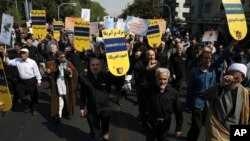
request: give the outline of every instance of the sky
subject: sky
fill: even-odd
[[[123,9],[125,9],[125,8],[129,2],[129,4],[132,4],[134,0],[91,0],[94,1],[99,2],[101,6],[105,8],[107,13],[111,16],[116,17],[121,14]]]

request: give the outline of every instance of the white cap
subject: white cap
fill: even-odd
[[[26,48],[21,48],[23,49],[19,50],[19,52],[22,52],[29,53],[29,50]]]
[[[228,72],[232,71],[236,71],[241,72],[244,76],[245,77],[246,77],[247,69],[247,68],[244,64],[240,63],[234,63],[230,65],[228,69]]]

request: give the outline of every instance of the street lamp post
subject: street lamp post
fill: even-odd
[[[19,12],[17,4],[17,0],[15,0],[15,4],[17,12],[18,14]]]
[[[159,5],[153,5],[153,7],[162,7],[162,11],[164,11],[163,8],[164,6],[168,8],[169,20],[170,24],[172,20],[172,14],[170,6],[166,4],[161,4]]]
[[[58,21],[60,18],[60,7],[64,5],[68,5],[77,6],[79,4],[75,3],[61,3],[58,7]]]

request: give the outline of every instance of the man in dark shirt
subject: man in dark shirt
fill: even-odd
[[[199,53],[199,46],[198,46],[195,38],[193,40],[192,38],[191,46],[189,48],[188,47],[186,51],[188,64],[188,72],[193,68],[197,66],[197,60]]]
[[[84,52],[80,52],[75,49],[73,45],[73,47],[72,50],[67,53],[67,56],[68,58],[72,63],[76,69],[77,69],[78,73],[82,73],[83,72],[85,68],[85,64],[83,60],[84,58]]]
[[[7,76],[8,82],[8,84],[11,94],[13,94],[14,98],[13,96],[13,102],[17,102],[18,104],[19,97],[17,87],[17,80],[19,76],[18,75],[18,70],[16,66],[12,66],[8,66],[8,68],[10,67],[11,69],[11,76],[10,74],[8,78]],[[9,50],[8,53],[8,57],[11,59],[18,58],[20,56],[19,52],[21,48],[21,43],[17,43],[17,41],[14,45],[14,49],[13,50]]]
[[[157,86],[152,87],[150,91],[151,96],[150,101],[149,108],[148,112],[149,112],[148,116],[147,125],[147,131],[146,135],[147,141],[155,141],[157,138],[157,141],[163,141],[167,140],[167,135],[170,127],[171,121],[171,114],[175,112],[176,120],[176,137],[179,137],[181,134],[181,130],[183,121],[183,117],[182,112],[180,108],[180,101],[177,92],[175,92],[172,88],[168,86],[168,82],[170,75],[170,73],[168,69],[164,68],[158,68],[155,73]]]
[[[28,38],[27,41],[26,39],[27,45],[22,48],[27,48],[29,50],[29,54],[31,55],[29,55],[31,59],[36,60],[34,61],[38,64],[40,60],[41,62],[41,56],[38,51],[38,49],[34,46],[32,45],[33,41],[32,38]]]
[[[161,66],[167,68],[168,66],[168,58],[169,60],[168,55],[165,48],[165,43],[166,42],[162,41],[160,47],[159,45],[159,49],[158,47],[157,50],[156,57],[159,62],[160,62]]]
[[[86,76],[82,74],[79,81],[81,86],[81,97],[80,112],[81,116],[84,116],[84,109],[86,101],[87,99],[87,119],[89,124],[91,135],[92,138],[96,141],[100,141],[100,136],[104,141],[109,139],[109,135],[110,113],[110,104],[109,97],[111,85],[110,76],[106,73],[101,70],[101,62],[100,60],[96,58],[92,58],[90,61],[90,70]]]
[[[186,82],[187,70],[186,63],[187,65],[186,54],[185,55],[183,45],[182,43],[178,43],[176,47],[176,53],[170,57],[170,64],[169,68],[172,75],[173,80],[172,81],[172,85],[180,94]]]

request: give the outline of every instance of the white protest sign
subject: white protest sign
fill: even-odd
[[[90,9],[82,9],[81,12],[81,18],[82,18],[86,21],[90,21]]]
[[[10,45],[11,43],[11,35],[13,24],[13,17],[10,15],[4,14],[3,12],[2,21],[1,30],[0,41],[5,44]]]
[[[114,29],[114,18],[108,17],[106,19],[105,17],[104,23],[105,29]]]
[[[145,36],[147,35],[147,31],[149,24],[149,20],[145,20],[140,18],[138,18],[131,16],[127,16],[125,30],[125,32],[130,33],[130,32],[136,34],[140,35]]]
[[[202,41],[205,42],[217,41],[218,35],[218,31],[205,31],[203,36]]]
[[[126,24],[123,19],[118,19],[116,23],[116,29],[123,29],[124,31],[125,27]]]

